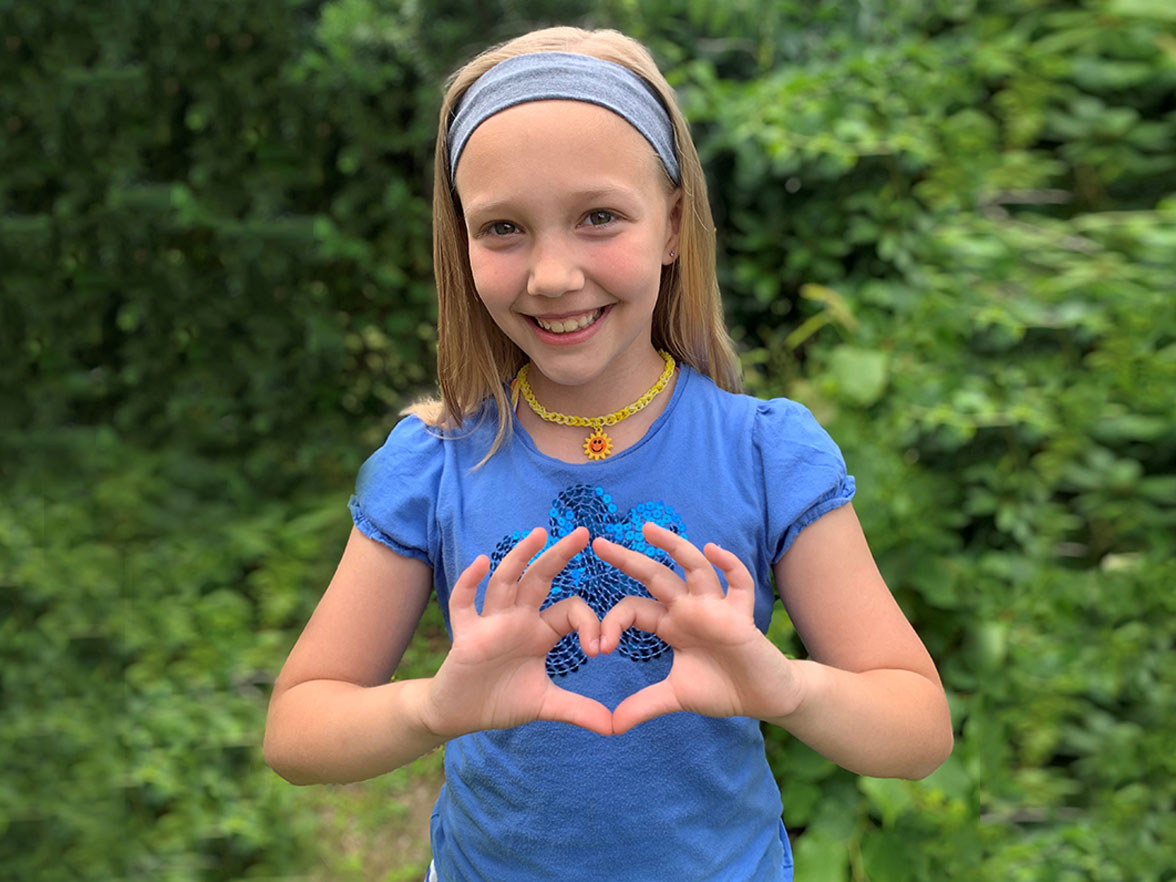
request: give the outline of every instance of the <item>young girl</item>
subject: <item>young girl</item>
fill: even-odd
[[[671,91],[644,48],[616,32],[559,28],[535,32],[482,54],[456,74],[445,96],[437,145],[434,237],[439,305],[440,406],[404,419],[363,467],[351,505],[355,526],[336,574],[277,680],[266,731],[266,761],[294,783],[355,781],[384,773],[444,744],[446,781],[432,817],[433,880],[789,880],[792,854],[781,821],[781,794],[765,760],[760,720],[783,727],[837,763],[865,775],[921,777],[942,763],[953,744],[948,710],[936,669],[876,569],[850,502],[855,487],[837,447],[803,407],[786,399],[762,401],[739,394],[738,368],[723,324],[714,268],[714,235],[699,160]],[[389,682],[433,591],[445,612],[453,646],[434,677]],[[789,660],[764,637],[775,602],[772,579],[811,659]]]

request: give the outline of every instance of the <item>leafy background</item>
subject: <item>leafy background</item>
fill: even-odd
[[[548,22],[617,26],[650,44],[686,107],[712,188],[726,306],[752,391],[806,402],[838,439],[859,482],[858,507],[884,575],[941,666],[956,725],[957,749],[944,767],[921,783],[860,778],[838,769],[778,730],[767,734],[803,881],[1176,879],[1176,724],[1173,657],[1176,563],[1176,11],[1166,0],[811,0],[600,0],[421,4],[412,0],[126,0],[100,4],[0,1],[0,763],[0,879],[220,880],[262,878],[418,880],[427,862],[426,821],[440,778],[438,754],[362,786],[294,789],[263,768],[259,742],[271,680],[326,583],[349,528],[344,504],[358,465],[394,423],[398,407],[432,385],[433,314],[427,194],[440,82],[478,48]],[[407,656],[405,676],[429,673],[445,649],[435,607]],[[782,613],[771,634],[788,652],[803,652]]]

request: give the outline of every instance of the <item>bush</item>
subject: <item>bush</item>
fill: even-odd
[[[1162,879],[1176,868],[1165,853],[1176,792],[1164,743],[1176,720],[1160,671],[1173,646],[1170,635],[1144,623],[1170,620],[1176,496],[1176,319],[1170,281],[1176,262],[1176,120],[1169,102],[1176,69],[1159,10],[1114,3],[1088,7],[1012,3],[856,41],[852,23],[819,41],[770,44],[771,34],[796,34],[809,12],[728,43],[715,56],[683,60],[681,85],[723,211],[727,286],[759,394],[789,394],[811,406],[839,440],[859,481],[858,507],[883,573],[940,664],[958,728],[956,753],[943,769],[921,783],[856,780],[776,731],[770,733],[772,759],[783,786],[785,820],[801,833],[797,845],[800,878]],[[790,63],[735,79],[732,45],[754,58],[791,53]],[[800,652],[792,636],[780,629],[782,645]]]
[[[791,395],[812,407],[841,444],[860,487],[857,506],[884,575],[941,666],[958,733],[954,757],[923,783],[864,779],[838,769],[777,729],[766,734],[803,880],[974,879],[1162,880],[1172,876],[1173,801],[1170,591],[1176,568],[1176,310],[1170,292],[1176,269],[1176,52],[1167,5],[1145,0],[898,2],[884,6],[742,0],[719,4],[643,0],[430,6],[386,0],[257,0],[196,6],[131,2],[100,10],[53,2],[0,5],[0,326],[0,398],[4,415],[0,549],[4,788],[0,788],[0,861],[15,878],[223,879],[299,873],[316,861],[314,800],[263,769],[258,748],[269,681],[323,586],[348,527],[342,503],[360,458],[381,440],[405,399],[433,382],[428,182],[440,78],[474,49],[545,19],[616,25],[651,44],[690,115],[715,202],[726,304],[754,393]],[[414,671],[428,671],[442,642],[435,614],[409,656]],[[771,633],[790,652],[803,652],[782,613]]]

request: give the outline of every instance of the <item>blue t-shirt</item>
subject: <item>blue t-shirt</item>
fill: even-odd
[[[449,588],[478,554],[489,554],[494,564],[533,527],[544,526],[553,542],[579,525],[673,565],[660,550],[644,545],[640,525],[649,519],[676,531],[700,547],[710,540],[738,555],[756,579],[755,624],[766,632],[775,600],[770,571],[805,526],[853,497],[854,483],[835,444],[804,407],[785,398],[766,401],[725,392],[689,367],[682,368],[668,405],[638,443],[604,460],[570,464],[542,454],[516,420],[507,444],[476,471],[495,434],[492,406],[453,438],[443,439],[414,416],[401,421],[361,470],[351,509],[356,526],[366,535],[432,567],[436,594],[448,621]],[[565,723],[543,722],[458,737],[445,746],[445,783],[432,817],[431,840],[440,882],[532,882],[575,879],[786,882],[792,878],[791,853],[781,820],[781,797],[766,760],[758,721],[741,717],[718,719],[681,712],[649,721],[621,736],[603,737]],[[593,697],[612,709],[626,696],[667,676],[673,651],[651,634],[630,630],[616,652],[590,660],[581,655],[572,633],[549,653],[546,667],[561,687]],[[596,557],[589,548],[577,555],[552,586],[549,603],[577,592],[602,616],[618,598],[645,589]]]

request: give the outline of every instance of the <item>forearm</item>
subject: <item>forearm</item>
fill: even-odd
[[[372,778],[404,765],[441,745],[446,739],[433,734],[422,722],[421,709],[429,688],[429,679],[396,681],[371,688],[334,680],[311,680],[294,685],[274,697],[269,710],[264,744],[265,762],[281,776],[293,784],[344,783]]]
[[[942,687],[926,677],[910,670],[884,669],[856,673],[805,660],[793,661],[800,684],[800,700],[793,712],[767,720],[786,729],[833,762],[856,773],[876,777],[922,778],[934,771],[950,754],[953,742],[949,711]]]

